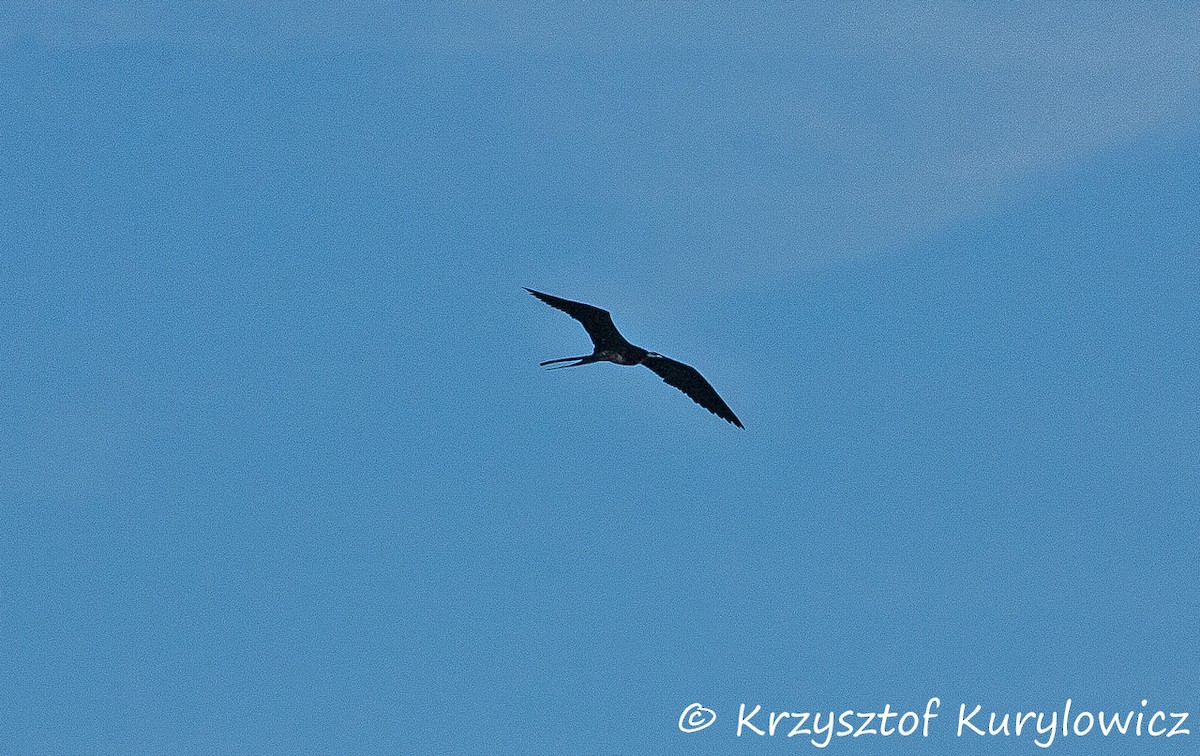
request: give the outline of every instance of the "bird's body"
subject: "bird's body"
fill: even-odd
[[[557,367],[574,367],[595,362],[606,361],[627,366],[644,365],[661,377],[667,383],[681,390],[701,406],[740,428],[745,428],[738,418],[699,372],[687,365],[631,344],[617,330],[608,311],[586,304],[556,297],[526,288],[529,293],[549,305],[566,313],[581,323],[593,341],[594,350],[591,355],[551,360],[539,363],[543,366],[559,363],[569,363]]]

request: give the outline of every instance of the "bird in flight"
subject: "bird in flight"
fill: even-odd
[[[700,406],[740,428],[745,428],[738,418],[702,375],[690,366],[631,344],[617,330],[608,311],[594,306],[564,299],[526,288],[529,293],[549,305],[564,312],[581,323],[594,343],[594,350],[591,355],[543,361],[540,366],[569,362],[574,364],[559,365],[558,368],[573,367],[601,361],[609,361],[621,365],[644,365],[661,377],[664,382],[682,391]]]

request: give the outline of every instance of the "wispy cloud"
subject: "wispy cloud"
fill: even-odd
[[[647,212],[659,211],[687,228],[659,240],[690,252],[692,267],[709,280],[739,280],[737,265],[752,275],[897,249],[1009,197],[1022,183],[1085,159],[1098,151],[1193,124],[1195,82],[1200,79],[1200,10],[1190,5],[1020,4],[998,7],[951,3],[887,6],[869,3],[823,6],[638,4],[621,6],[579,3],[551,12],[536,4],[484,5],[437,45],[460,43],[473,54],[524,59],[532,72],[516,86],[531,129],[553,130],[564,122],[585,133],[576,142],[617,143],[611,154],[619,179]],[[557,65],[570,66],[575,78],[538,74]]]
[[[151,42],[186,45],[209,53],[276,56],[359,49],[456,60],[497,73],[493,92],[522,143],[555,145],[565,157],[562,183],[604,183],[644,218],[632,229],[632,210],[594,243],[614,248],[648,242],[685,250],[702,274],[726,280],[896,249],[1005,198],[1021,183],[1103,149],[1193,122],[1195,82],[1200,78],[1200,10],[1189,4],[927,4],[747,5],[660,3],[319,3],[294,0],[273,3],[37,2],[19,2],[0,27],[0,39],[33,38],[46,46],[65,47]],[[629,274],[665,278],[675,259],[660,272],[632,255],[623,262]]]

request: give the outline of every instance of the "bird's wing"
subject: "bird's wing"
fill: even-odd
[[[549,305],[566,313],[581,323],[598,349],[607,348],[618,348],[628,344],[616,328],[609,312],[598,307],[553,296],[526,288],[529,293]]]
[[[642,363],[662,378],[664,382],[681,390],[699,405],[740,428],[744,428],[741,422],[708,382],[697,370],[685,364],[660,355],[650,354]]]

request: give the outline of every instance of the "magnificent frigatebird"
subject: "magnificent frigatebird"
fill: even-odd
[[[566,313],[582,324],[594,343],[594,351],[591,355],[543,361],[540,366],[569,362],[575,363],[558,368],[573,367],[600,361],[609,361],[621,365],[644,365],[661,377],[664,382],[681,390],[699,405],[740,428],[745,428],[737,417],[700,373],[690,366],[631,344],[617,330],[608,311],[594,306],[557,297],[526,288],[529,293],[549,305]]]

